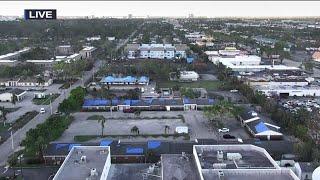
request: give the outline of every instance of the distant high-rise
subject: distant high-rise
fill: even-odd
[[[128,18],[131,19],[132,19],[133,15],[132,14],[128,14]]]
[[[189,18],[194,18],[194,14],[192,13],[190,13],[189,16]]]

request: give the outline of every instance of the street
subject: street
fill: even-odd
[[[28,122],[25,126],[18,130],[13,134],[13,145],[14,151],[12,148],[12,139],[10,138],[2,144],[0,146],[0,153],[1,151],[0,158],[0,166],[2,166],[6,164],[8,158],[13,152],[18,150],[20,149],[19,147],[23,139],[25,139],[26,135],[26,134],[30,129],[34,128],[39,124],[43,123],[46,119],[50,117],[50,111],[46,111],[46,113],[40,114],[38,114],[35,118]],[[81,79],[74,83],[70,88],[65,90],[65,96],[68,97],[72,89],[73,89],[84,84],[82,83],[85,82],[90,78],[91,78],[94,72],[94,69],[98,69],[101,64],[101,61],[96,61],[94,65],[94,68],[90,71],[84,72],[83,78],[83,82]],[[59,96],[59,97],[55,99],[52,103],[52,110],[53,112],[57,111],[59,104],[66,98],[63,96]]]

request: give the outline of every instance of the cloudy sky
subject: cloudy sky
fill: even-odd
[[[27,1],[2,1],[0,4],[0,15],[6,15],[23,16],[23,9],[57,9],[57,15],[60,16],[111,16],[126,16],[129,14],[133,14],[133,16],[187,16],[191,13],[197,16],[217,17],[224,16],[247,16],[251,17],[282,16],[320,16],[320,2],[312,1],[295,1],[291,2],[285,1],[262,1],[258,2],[248,1],[211,1],[213,2],[207,1],[188,1],[184,2],[180,1],[122,1],[118,2],[114,1],[81,1],[77,2],[73,1]]]

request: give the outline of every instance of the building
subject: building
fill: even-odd
[[[269,123],[264,122],[258,115],[255,111],[245,111],[245,112],[241,114],[238,118],[239,119],[242,126],[246,128],[246,129],[250,134],[252,136],[255,138],[257,138],[263,140],[279,140],[283,138],[283,134],[281,133],[280,132],[280,127]]]
[[[294,86],[288,85],[290,86],[282,85],[274,86],[256,85],[258,86],[253,86],[254,89],[260,92],[261,92],[267,96],[274,96],[274,95],[282,97],[286,97],[290,96],[295,97],[308,97],[306,96],[312,97],[316,97],[320,96],[320,86],[315,85],[301,86]]]
[[[140,44],[142,45],[136,44],[128,44],[125,49],[126,49],[127,57],[129,59],[141,58],[144,59],[167,59],[182,58],[186,58],[186,54],[187,46],[182,44],[181,45],[163,44]]]
[[[313,53],[312,58],[314,61],[319,62],[320,62],[320,51],[317,51]]]
[[[109,171],[111,165],[110,146],[73,146],[71,150],[67,156],[52,180],[60,180],[83,179],[88,179],[92,180],[97,179],[103,180],[107,179]]]
[[[56,48],[57,54],[59,55],[63,55],[67,56],[72,54],[74,53],[72,48],[71,45],[61,45],[57,47]]]
[[[0,91],[0,102],[12,102],[15,95],[16,98],[16,101],[20,101],[25,97],[26,93],[26,91],[21,89],[12,89],[8,90]]]
[[[257,72],[265,70],[299,70],[299,68],[294,67],[290,67],[283,65],[275,65],[273,64],[269,65],[265,65],[261,64],[261,57],[254,55],[247,55],[244,53],[240,51],[233,48],[227,48],[223,50],[219,50],[218,52],[214,51],[206,51],[207,56],[208,54],[208,59],[215,64],[221,63],[232,70],[232,71],[241,72]]]
[[[0,66],[7,66],[12,67],[16,66],[19,62],[16,60],[0,60]]]
[[[50,86],[53,82],[54,81],[50,78],[43,78],[43,81],[45,82],[40,83],[37,79],[36,77],[27,77],[25,78],[4,78],[0,79],[0,86],[11,87],[29,87],[46,86]]]
[[[270,179],[277,180],[299,180],[292,170],[288,169],[282,169],[273,159],[265,149],[252,145],[242,144],[240,145],[197,145],[193,146],[193,156],[195,164],[195,167],[193,167],[199,175],[199,180],[213,180],[230,179],[245,180],[249,179],[270,180]]]
[[[197,81],[199,78],[200,77],[198,73],[194,71],[180,71],[180,73],[179,80],[182,81]]]
[[[108,111],[111,109],[115,111],[122,111],[125,109],[130,109],[148,111],[179,111],[186,110],[184,111],[197,110],[201,110],[205,107],[213,105],[216,102],[212,99],[203,99],[205,98],[197,99],[191,99],[187,98],[181,99],[182,98],[177,99],[157,98],[151,98],[153,99],[134,100],[128,99],[124,100],[112,99],[114,100],[100,99],[85,99],[82,108],[85,111]]]
[[[52,69],[54,64],[56,61],[54,60],[26,60],[27,63],[32,63],[41,67],[45,69]]]
[[[185,38],[189,40],[191,42],[201,41],[205,36],[206,35],[200,32],[193,32],[191,33],[185,34]]]
[[[80,56],[81,54],[82,59],[91,59],[93,57],[93,53],[96,49],[95,47],[89,46],[88,47],[84,47],[83,49],[79,51]]]
[[[27,47],[25,48],[24,48],[18,51],[12,52],[14,53],[9,53],[4,55],[0,55],[0,60],[9,60],[16,59],[22,54],[29,52],[31,49],[32,48]]]
[[[130,76],[122,77],[107,76],[103,78],[102,78],[100,82],[100,83],[108,85],[148,85],[149,83],[149,78],[145,76],[137,77]]]

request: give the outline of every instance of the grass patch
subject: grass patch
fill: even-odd
[[[174,133],[176,134],[140,134],[122,135],[106,135],[102,136],[98,135],[80,135],[74,136],[74,141],[77,142],[84,142],[98,138],[117,138],[121,139],[126,138],[133,138],[138,137],[149,138],[153,137],[152,138],[164,137],[165,138],[173,137],[174,139],[179,137],[183,137],[185,140],[189,140],[190,139],[190,135],[188,134],[180,134]]]
[[[50,103],[50,99],[51,101],[51,102],[55,100],[60,94],[51,94],[53,95],[48,95],[44,98],[43,99],[39,99],[35,98],[32,100],[34,104],[39,105],[49,105]]]
[[[157,82],[157,87],[160,88],[172,88],[178,86],[178,87],[189,88],[200,88],[198,87],[206,88],[208,90],[217,90],[221,84],[221,82],[219,81],[202,81],[190,82],[186,82],[168,81],[161,81]]]
[[[105,117],[101,115],[94,115],[90,116],[86,119],[89,120],[101,120],[105,119]]]

